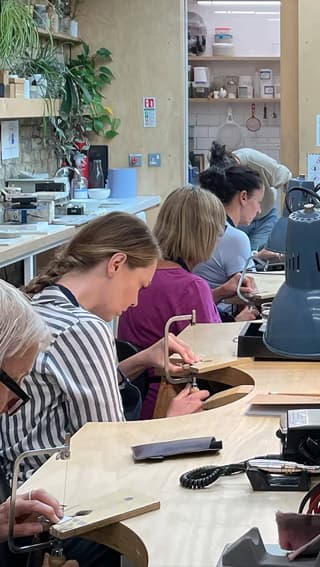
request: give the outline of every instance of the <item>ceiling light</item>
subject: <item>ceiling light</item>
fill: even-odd
[[[239,6],[251,6],[254,4],[258,6],[269,6],[273,5],[276,6],[280,6],[280,0],[264,0],[260,1],[252,0],[197,0],[197,5],[211,5],[216,6],[220,5]]]

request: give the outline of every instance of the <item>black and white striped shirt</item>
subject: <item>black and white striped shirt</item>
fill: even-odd
[[[105,321],[72,302],[58,286],[49,286],[33,298],[33,304],[40,315],[45,319],[52,333],[53,341],[47,351],[38,355],[34,368],[30,376],[25,379],[23,386],[32,399],[14,416],[2,416],[0,422],[0,457],[10,477],[12,464],[16,457],[24,451],[39,448],[54,447],[63,444],[66,432],[74,433],[88,421],[124,421],[122,402],[118,386],[117,361],[114,339],[109,326]],[[20,480],[25,480],[26,476],[39,467],[46,459],[36,457],[25,460],[21,468]]]

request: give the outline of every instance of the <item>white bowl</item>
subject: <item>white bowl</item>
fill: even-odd
[[[111,190],[110,189],[100,188],[97,188],[93,189],[88,189],[88,194],[89,198],[99,200],[104,200],[109,198]]]

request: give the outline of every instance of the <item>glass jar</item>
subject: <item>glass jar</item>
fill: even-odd
[[[91,188],[104,188],[105,184],[104,176],[102,166],[101,160],[99,159],[95,159],[97,160],[93,160],[90,168],[89,177],[89,182],[88,187]]]

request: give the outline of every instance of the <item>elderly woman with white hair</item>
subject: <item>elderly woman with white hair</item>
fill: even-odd
[[[0,310],[1,314],[0,323],[0,413],[6,413],[12,416],[29,398],[25,391],[20,387],[24,377],[30,373],[37,354],[48,347],[51,337],[50,333],[44,321],[33,309],[28,299],[17,289],[4,281],[0,280]],[[55,523],[63,516],[63,511],[58,501],[44,490],[40,489],[17,497],[15,512],[15,527],[14,536],[19,537],[33,536],[43,531],[43,525],[36,519],[42,516],[46,517],[50,522]],[[8,535],[9,509],[10,504],[9,499],[0,505],[0,545],[7,541]],[[77,561],[67,561],[63,567],[77,567]],[[44,560],[43,567],[49,566],[49,560],[47,555]]]

